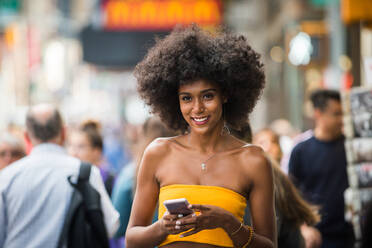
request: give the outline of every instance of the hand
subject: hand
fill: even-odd
[[[321,247],[322,239],[321,234],[316,228],[303,224],[301,227],[301,233],[305,241],[305,247],[308,248],[317,248]]]
[[[181,219],[185,221],[183,222],[189,222],[189,218],[190,219],[195,216],[193,215],[188,215],[184,217],[182,214],[177,215],[173,214],[170,214],[170,213],[166,211],[163,217],[159,220],[162,230],[167,234],[178,234],[182,232],[186,231],[194,227],[195,226],[191,225],[185,224],[181,226],[179,220]]]
[[[178,220],[178,224],[179,224],[182,230],[188,229],[192,228],[193,229],[183,234],[180,236],[184,237],[192,235],[206,229],[214,229],[223,226],[224,221],[224,217],[229,212],[219,207],[211,205],[192,204],[189,208],[200,214],[189,215],[192,217],[186,219],[186,217]]]

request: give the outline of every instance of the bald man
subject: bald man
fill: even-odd
[[[63,147],[65,139],[65,133],[61,116],[58,110],[50,105],[45,104],[32,107],[27,113],[25,138],[34,146],[30,155],[23,158],[0,172],[0,247],[8,248],[29,247],[56,247],[62,228],[73,190],[67,179],[71,175],[76,177],[79,175],[80,161],[67,155]],[[112,205],[104,187],[99,171],[93,165],[89,180],[93,187],[100,193],[105,225],[109,236],[113,236],[119,225],[119,215]]]

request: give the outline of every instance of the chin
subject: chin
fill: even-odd
[[[334,137],[337,138],[338,138],[344,134],[341,132],[336,132],[338,133],[334,133]]]
[[[209,133],[207,132],[211,129],[205,127],[201,128],[202,127],[191,127],[191,131],[195,133],[202,134]]]

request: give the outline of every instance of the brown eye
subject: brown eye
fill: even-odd
[[[190,101],[191,101],[191,97],[189,96],[182,96],[181,99],[183,101],[187,101],[185,102]]]
[[[213,99],[214,95],[211,93],[207,93],[209,94],[205,94],[204,97],[203,95],[204,99]]]

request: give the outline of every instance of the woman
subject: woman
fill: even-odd
[[[266,152],[271,155],[271,156],[276,162],[280,163],[280,162],[282,158],[282,152],[279,141],[279,135],[278,135],[272,130],[268,128],[264,128],[256,133],[253,137],[253,139],[252,143],[255,145],[262,147],[262,149]]]
[[[107,191],[110,196],[111,194],[115,178],[113,174],[108,170],[108,165],[105,161],[103,155],[103,139],[100,130],[100,126],[98,122],[92,121],[86,121],[80,125],[78,129],[73,131],[69,137],[69,143],[68,150],[71,155],[76,157],[83,161],[93,164],[98,166]]]
[[[148,146],[143,155],[137,181],[137,187],[127,231],[127,248],[153,247],[155,246],[176,248],[259,247],[276,247],[276,240],[272,168],[262,149],[247,144],[231,136],[225,129],[223,124],[238,128],[245,122],[253,108],[264,86],[263,66],[259,60],[259,56],[247,43],[245,37],[226,34],[209,34],[194,26],[187,28],[178,28],[163,40],[158,42],[145,58],[136,68],[135,75],[138,80],[139,93],[150,107],[170,127],[185,134],[176,137],[157,139]],[[168,214],[163,205],[163,201],[177,198],[186,198],[192,204],[188,207],[195,213],[185,216]],[[252,213],[252,227],[243,225],[242,222],[247,199]],[[158,201],[159,201],[159,221],[150,224]]]

